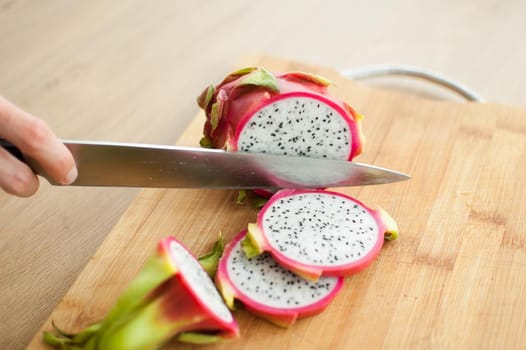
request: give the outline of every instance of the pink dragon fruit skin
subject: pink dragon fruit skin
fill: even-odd
[[[239,245],[246,235],[246,230],[243,230],[227,245],[219,264],[215,279],[218,287],[226,303],[230,308],[234,310],[234,300],[239,300],[248,311],[281,327],[290,327],[297,319],[314,315],[322,312],[340,291],[344,281],[343,277],[329,277],[324,280],[319,280],[319,285],[331,285],[313,301],[306,301],[306,305],[275,306],[266,301],[258,300],[241,287],[244,282],[236,282],[233,275],[232,265],[236,258],[245,259],[244,255],[232,257]],[[286,271],[276,265],[265,272],[274,272],[279,276],[274,279],[280,281],[284,278],[286,282],[270,282],[276,289],[276,294],[285,299],[288,293],[295,293],[290,289],[286,292],[280,289],[285,285],[293,284],[294,280],[298,281],[301,277],[294,277],[292,273]],[[238,273],[242,270],[246,273],[250,273],[249,278],[254,277],[248,283],[261,286],[262,291],[270,287],[266,277],[261,275],[263,270],[261,263],[253,263],[253,271],[247,271],[246,266],[240,265],[236,266]],[[303,290],[309,290],[316,287],[316,283],[303,280]],[[296,302],[303,296],[297,296]],[[273,259],[268,256],[262,259]],[[283,277],[283,272],[289,275]]]
[[[374,210],[368,207],[358,200],[341,193],[323,190],[295,190],[285,189],[274,194],[261,210],[258,215],[257,222],[253,224],[249,224],[247,236],[244,249],[249,257],[257,256],[263,252],[269,252],[279,264],[288,269],[307,279],[316,281],[320,276],[347,276],[358,272],[370,265],[379,253],[383,245],[384,239],[392,240],[397,238],[398,234],[398,228],[396,223],[389,214],[380,208]],[[338,197],[343,201],[358,205],[359,210],[363,210],[363,215],[368,216],[374,221],[377,227],[375,234],[374,241],[359,259],[350,259],[349,263],[343,262],[339,264],[310,263],[302,262],[277,248],[275,243],[271,243],[270,233],[265,230],[263,222],[274,204],[281,200],[286,200],[302,194],[313,195],[319,194]],[[279,236],[282,232],[277,232],[273,234]],[[319,245],[322,240],[312,244]],[[300,241],[306,239],[299,237]]]
[[[348,150],[344,157],[337,156],[344,160],[351,160],[362,152],[365,138],[361,130],[361,122],[362,116],[346,103],[330,96],[328,92],[328,86],[332,83],[325,78],[312,74],[297,72],[280,74],[275,76],[260,67],[254,67],[240,70],[229,75],[216,87],[212,86],[204,90],[198,100],[199,106],[205,110],[207,118],[204,127],[204,135],[201,145],[225,149],[229,151],[250,151],[250,149],[241,149],[239,142],[241,132],[257,112],[268,106],[285,99],[306,98],[318,101],[323,105],[329,106],[342,118],[346,120],[351,140]]]
[[[208,331],[215,332],[218,336],[221,332],[221,338],[226,339],[235,338],[239,337],[239,331],[237,323],[231,315],[223,315],[212,307],[212,294],[206,298],[196,292],[196,284],[204,284],[198,281],[207,277],[206,272],[201,273],[201,276],[196,276],[181,267],[183,263],[181,257],[178,257],[173,253],[174,247],[180,247],[179,250],[187,254],[187,258],[195,262],[193,266],[201,268],[196,259],[184,245],[173,237],[169,237],[159,242],[158,250],[163,251],[167,254],[171,254],[172,263],[176,270],[178,270],[176,274],[151,295],[155,298],[156,294],[161,295],[160,302],[160,309],[163,310],[163,317],[169,320],[177,320],[181,325],[180,332],[191,331],[195,331],[204,332]],[[186,325],[180,320],[185,320],[189,323]]]
[[[171,236],[163,239],[158,243],[156,251],[146,262],[138,274],[125,289],[114,306],[102,321],[89,326],[78,334],[69,334],[54,326],[55,332],[44,332],[44,339],[47,344],[66,350],[95,349],[156,349],[172,339],[192,343],[211,343],[240,337],[238,325],[215,287],[214,283],[192,254],[177,240]]]
[[[140,310],[135,312],[138,316],[126,316],[129,320],[108,334],[101,334],[98,343],[101,349],[129,349],[156,348],[174,336],[178,341],[194,343],[210,343],[239,337],[239,329],[237,323],[222,302],[207,274],[199,264],[197,260],[183,244],[170,235],[158,243],[156,254],[153,258],[160,267],[167,272],[171,271],[171,276],[145,296],[146,301]],[[146,268],[136,281],[147,281],[153,277],[151,269]]]

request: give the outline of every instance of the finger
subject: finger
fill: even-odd
[[[0,136],[6,139],[18,147],[22,153],[38,162],[49,178],[60,184],[69,184],[74,181],[77,176],[77,171],[74,159],[69,151],[57,138],[45,122],[27,113],[0,96]]]
[[[0,186],[5,192],[22,197],[28,197],[34,194],[38,190],[39,182],[37,177],[27,165],[19,161],[4,149],[0,148]]]

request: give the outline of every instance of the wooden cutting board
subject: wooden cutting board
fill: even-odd
[[[370,205],[381,205],[399,222],[400,239],[386,243],[378,259],[366,270],[346,280],[344,289],[322,314],[299,321],[289,329],[278,328],[241,310],[235,312],[241,331],[241,339],[229,343],[195,347],[206,349],[515,349],[526,348],[526,131],[526,112],[503,105],[439,102],[362,86],[344,79],[332,70],[274,58],[256,56],[243,60],[246,65],[261,64],[274,71],[301,70],[316,72],[332,79],[336,84],[333,93],[351,104],[365,116],[363,124],[367,140],[365,151],[357,160],[395,169],[412,174],[412,180],[401,183],[360,188],[337,189],[356,197]],[[51,330],[51,319],[66,330],[76,331],[103,318],[127,283],[134,277],[161,237],[174,234],[198,255],[208,250],[220,231],[229,239],[256,218],[256,210],[235,204],[236,192],[224,190],[157,190],[147,189],[138,195],[30,344],[30,349],[43,349],[41,330]],[[199,113],[179,141],[180,145],[198,145],[204,116]],[[168,349],[188,349],[190,345],[170,343]]]

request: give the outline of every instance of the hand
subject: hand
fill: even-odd
[[[74,159],[69,151],[57,138],[45,122],[20,109],[0,95],[0,136],[18,147],[22,153],[34,159],[39,163],[49,176],[59,183],[66,185],[71,183],[77,178],[77,171]],[[29,197],[38,191],[39,179],[27,165],[19,161],[4,149],[0,147],[0,186],[5,192],[22,197]]]

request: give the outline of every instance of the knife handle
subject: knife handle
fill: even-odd
[[[25,163],[26,163],[24,156],[22,153],[16,146],[4,139],[0,138],[0,147],[4,149],[16,158],[21,161]]]

